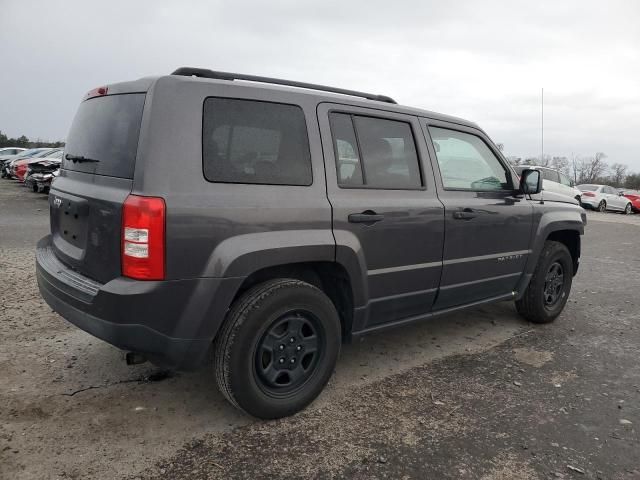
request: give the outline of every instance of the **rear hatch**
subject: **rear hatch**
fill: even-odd
[[[67,140],[59,176],[52,185],[49,197],[52,247],[56,256],[64,263],[81,274],[103,283],[120,276],[121,223],[123,202],[131,191],[145,98],[145,93],[126,93],[114,95],[102,95],[90,97],[82,102],[72,124]],[[95,90],[103,93],[106,89]]]

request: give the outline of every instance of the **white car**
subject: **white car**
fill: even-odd
[[[614,188],[606,185],[588,184],[583,184],[576,187],[582,192],[581,203],[583,207],[588,207],[601,212],[609,211],[620,211],[629,214],[632,212],[632,204],[629,198],[624,196]]]
[[[519,165],[514,167],[514,168],[519,177],[524,169],[530,169],[541,170],[543,177],[543,190],[547,190],[559,194],[569,196],[580,202],[582,193],[579,189],[575,188],[574,183],[568,176],[554,169],[546,167],[531,165]]]
[[[0,148],[0,157],[8,156],[17,155],[26,150],[25,148],[17,147],[2,147],[4,148]]]

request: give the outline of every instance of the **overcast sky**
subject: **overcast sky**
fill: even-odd
[[[506,155],[531,156],[540,155],[540,89],[545,88],[545,154],[587,156],[601,150],[607,154],[609,163],[621,162],[640,172],[640,2],[636,1],[443,1],[270,1],[252,3],[204,1],[58,1],[0,0],[3,21],[0,27],[0,129],[11,136],[21,135],[52,140],[64,138],[81,97],[90,89],[106,83],[168,73],[180,66],[194,66],[300,80],[390,95],[400,103],[454,115],[478,122],[496,142],[504,143]]]

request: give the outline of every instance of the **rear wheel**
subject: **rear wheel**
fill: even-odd
[[[632,210],[632,205],[631,203],[627,203],[627,205],[625,207],[624,213],[627,215],[631,214]]]
[[[600,212],[604,213],[606,210],[606,202],[603,200],[602,199],[598,205],[597,210]]]
[[[341,328],[338,314],[331,300],[319,289],[305,282],[292,279],[277,279],[252,287],[237,300],[228,315],[214,344],[214,369],[219,389],[233,405],[256,417],[267,419],[278,418],[293,414],[307,406],[322,390],[332,374],[339,352],[341,340]]]
[[[552,241],[546,241],[530,282],[522,298],[516,302],[517,311],[525,318],[534,323],[548,323],[553,321],[563,310],[570,292],[573,275],[573,262],[570,252],[563,243]]]

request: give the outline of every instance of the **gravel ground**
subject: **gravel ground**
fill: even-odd
[[[216,390],[210,370],[172,374],[146,364],[127,368],[120,351],[67,324],[44,304],[37,292],[33,262],[34,243],[49,230],[46,196],[33,194],[11,181],[0,181],[0,263],[2,295],[0,299],[0,478],[465,478],[498,479],[593,478],[613,479],[640,478],[640,376],[639,357],[640,277],[639,231],[640,216],[590,213],[581,266],[567,308],[555,324],[535,327],[522,321],[509,303],[485,307],[391,332],[371,336],[354,345],[345,346],[335,375],[326,391],[307,410],[291,418],[266,423],[245,416],[228,406]]]

